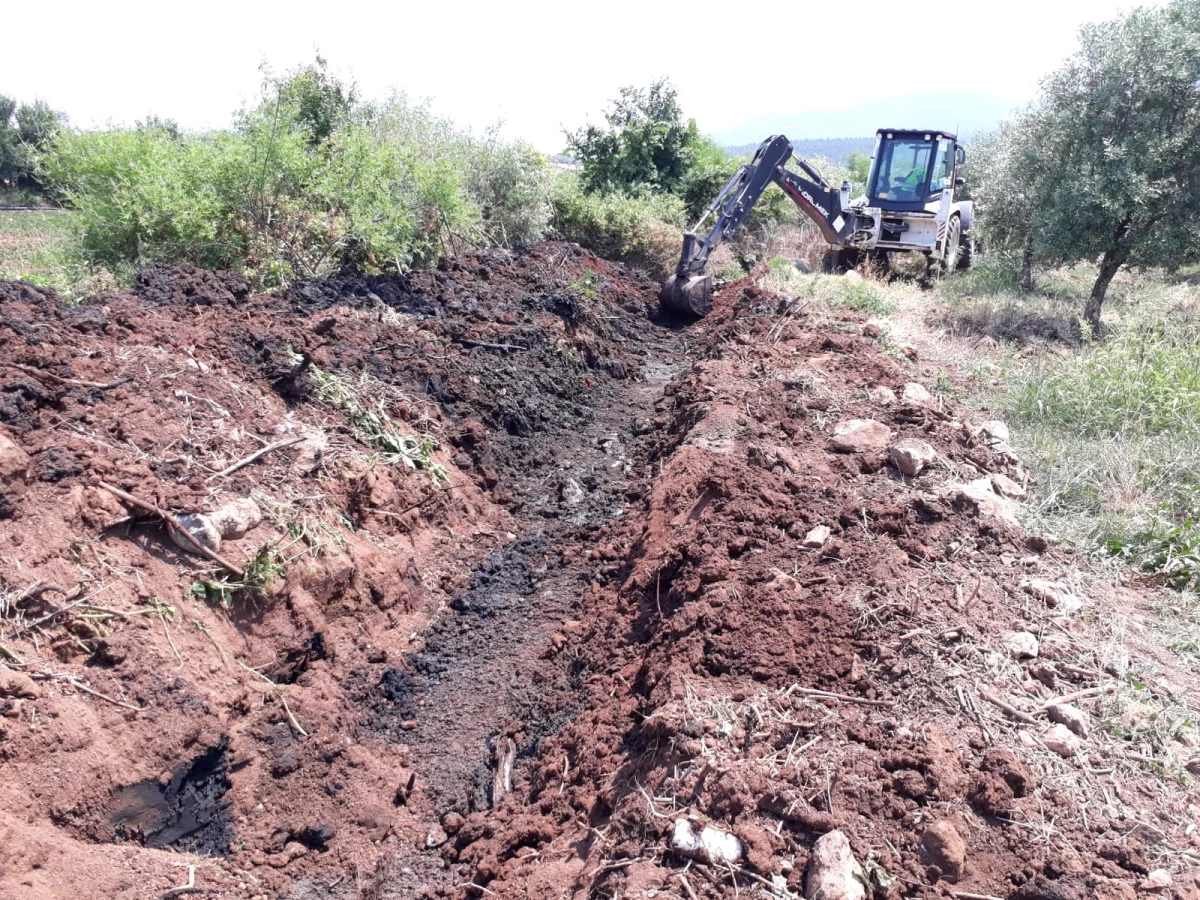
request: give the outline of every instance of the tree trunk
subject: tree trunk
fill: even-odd
[[[1115,232],[1113,245],[1106,251],[1102,258],[1098,275],[1092,289],[1084,311],[1085,319],[1091,327],[1093,336],[1100,339],[1104,336],[1104,329],[1101,319],[1102,306],[1109,286],[1116,273],[1129,257],[1130,249],[1129,233],[1132,222],[1132,216],[1126,216],[1119,224]]]
[[[1033,255],[1032,238],[1032,234],[1027,239],[1023,250],[1019,284],[1020,290],[1027,292],[1032,291],[1033,287],[1032,274]]]
[[[1098,338],[1103,337],[1104,329],[1101,319],[1101,311],[1107,290],[1114,276],[1128,256],[1128,251],[1123,245],[1106,251],[1102,259],[1097,279],[1094,283],[1084,311],[1084,317],[1091,327],[1093,336]]]

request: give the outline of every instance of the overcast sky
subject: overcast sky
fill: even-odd
[[[185,3],[77,0],[49,4],[13,1],[0,17],[5,35],[0,61],[0,91],[24,100],[43,98],[80,126],[131,122],[152,112],[195,129],[225,126],[235,110],[257,93],[264,59],[279,72],[311,60],[318,49],[335,70],[354,79],[365,97],[384,96],[392,86],[433,101],[434,110],[476,129],[502,119],[506,136],[526,138],[548,153],[563,148],[562,130],[596,120],[622,84],[645,84],[664,74],[677,85],[685,112],[711,133],[763,113],[844,107],[903,93],[945,89],[980,90],[1017,104],[1034,97],[1039,79],[1074,49],[1077,27],[1138,4],[1108,0],[1007,0],[1003,2],[927,3],[860,1],[853,4],[657,2],[653,0],[603,0],[599,2],[410,2],[211,0]],[[851,13],[843,22],[835,17],[839,7]]]

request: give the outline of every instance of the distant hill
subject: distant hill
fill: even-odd
[[[793,140],[793,151],[803,159],[824,159],[839,165],[846,165],[850,154],[855,152],[870,156],[874,148],[875,138],[871,137],[799,139]],[[726,147],[727,152],[735,156],[742,156],[751,152],[759,147],[759,142],[735,147]]]
[[[839,110],[782,111],[756,117],[711,135],[717,143],[730,148],[753,147],[770,135],[784,133],[800,147],[806,140],[831,139],[839,135],[873,135],[878,128],[929,128],[956,131],[963,140],[993,128],[1010,115],[1014,104],[993,95],[966,91],[942,91],[914,94],[878,100]]]

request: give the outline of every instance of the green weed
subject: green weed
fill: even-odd
[[[307,372],[315,384],[317,399],[343,411],[349,418],[362,441],[379,449],[385,461],[391,464],[402,464],[413,470],[427,471],[436,487],[449,486],[450,478],[447,468],[432,457],[438,446],[432,435],[402,434],[388,414],[386,400],[380,397],[373,402],[365,401],[369,379],[364,375],[358,385],[353,385],[339,375],[310,366]],[[293,359],[298,363],[301,358],[293,353]]]

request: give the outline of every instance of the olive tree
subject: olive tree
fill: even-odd
[[[1047,262],[1098,261],[1098,272],[1085,309],[1085,319],[1099,332],[1102,306],[1113,277],[1124,266],[1160,266],[1174,268],[1200,258],[1195,222],[1200,211],[1200,0],[1175,0],[1162,8],[1139,8],[1118,19],[1086,26],[1080,31],[1080,49],[1043,82],[1043,96],[1033,108],[1007,125],[983,156],[986,169],[977,180],[993,241],[1024,249],[1027,261],[1034,257]]]

